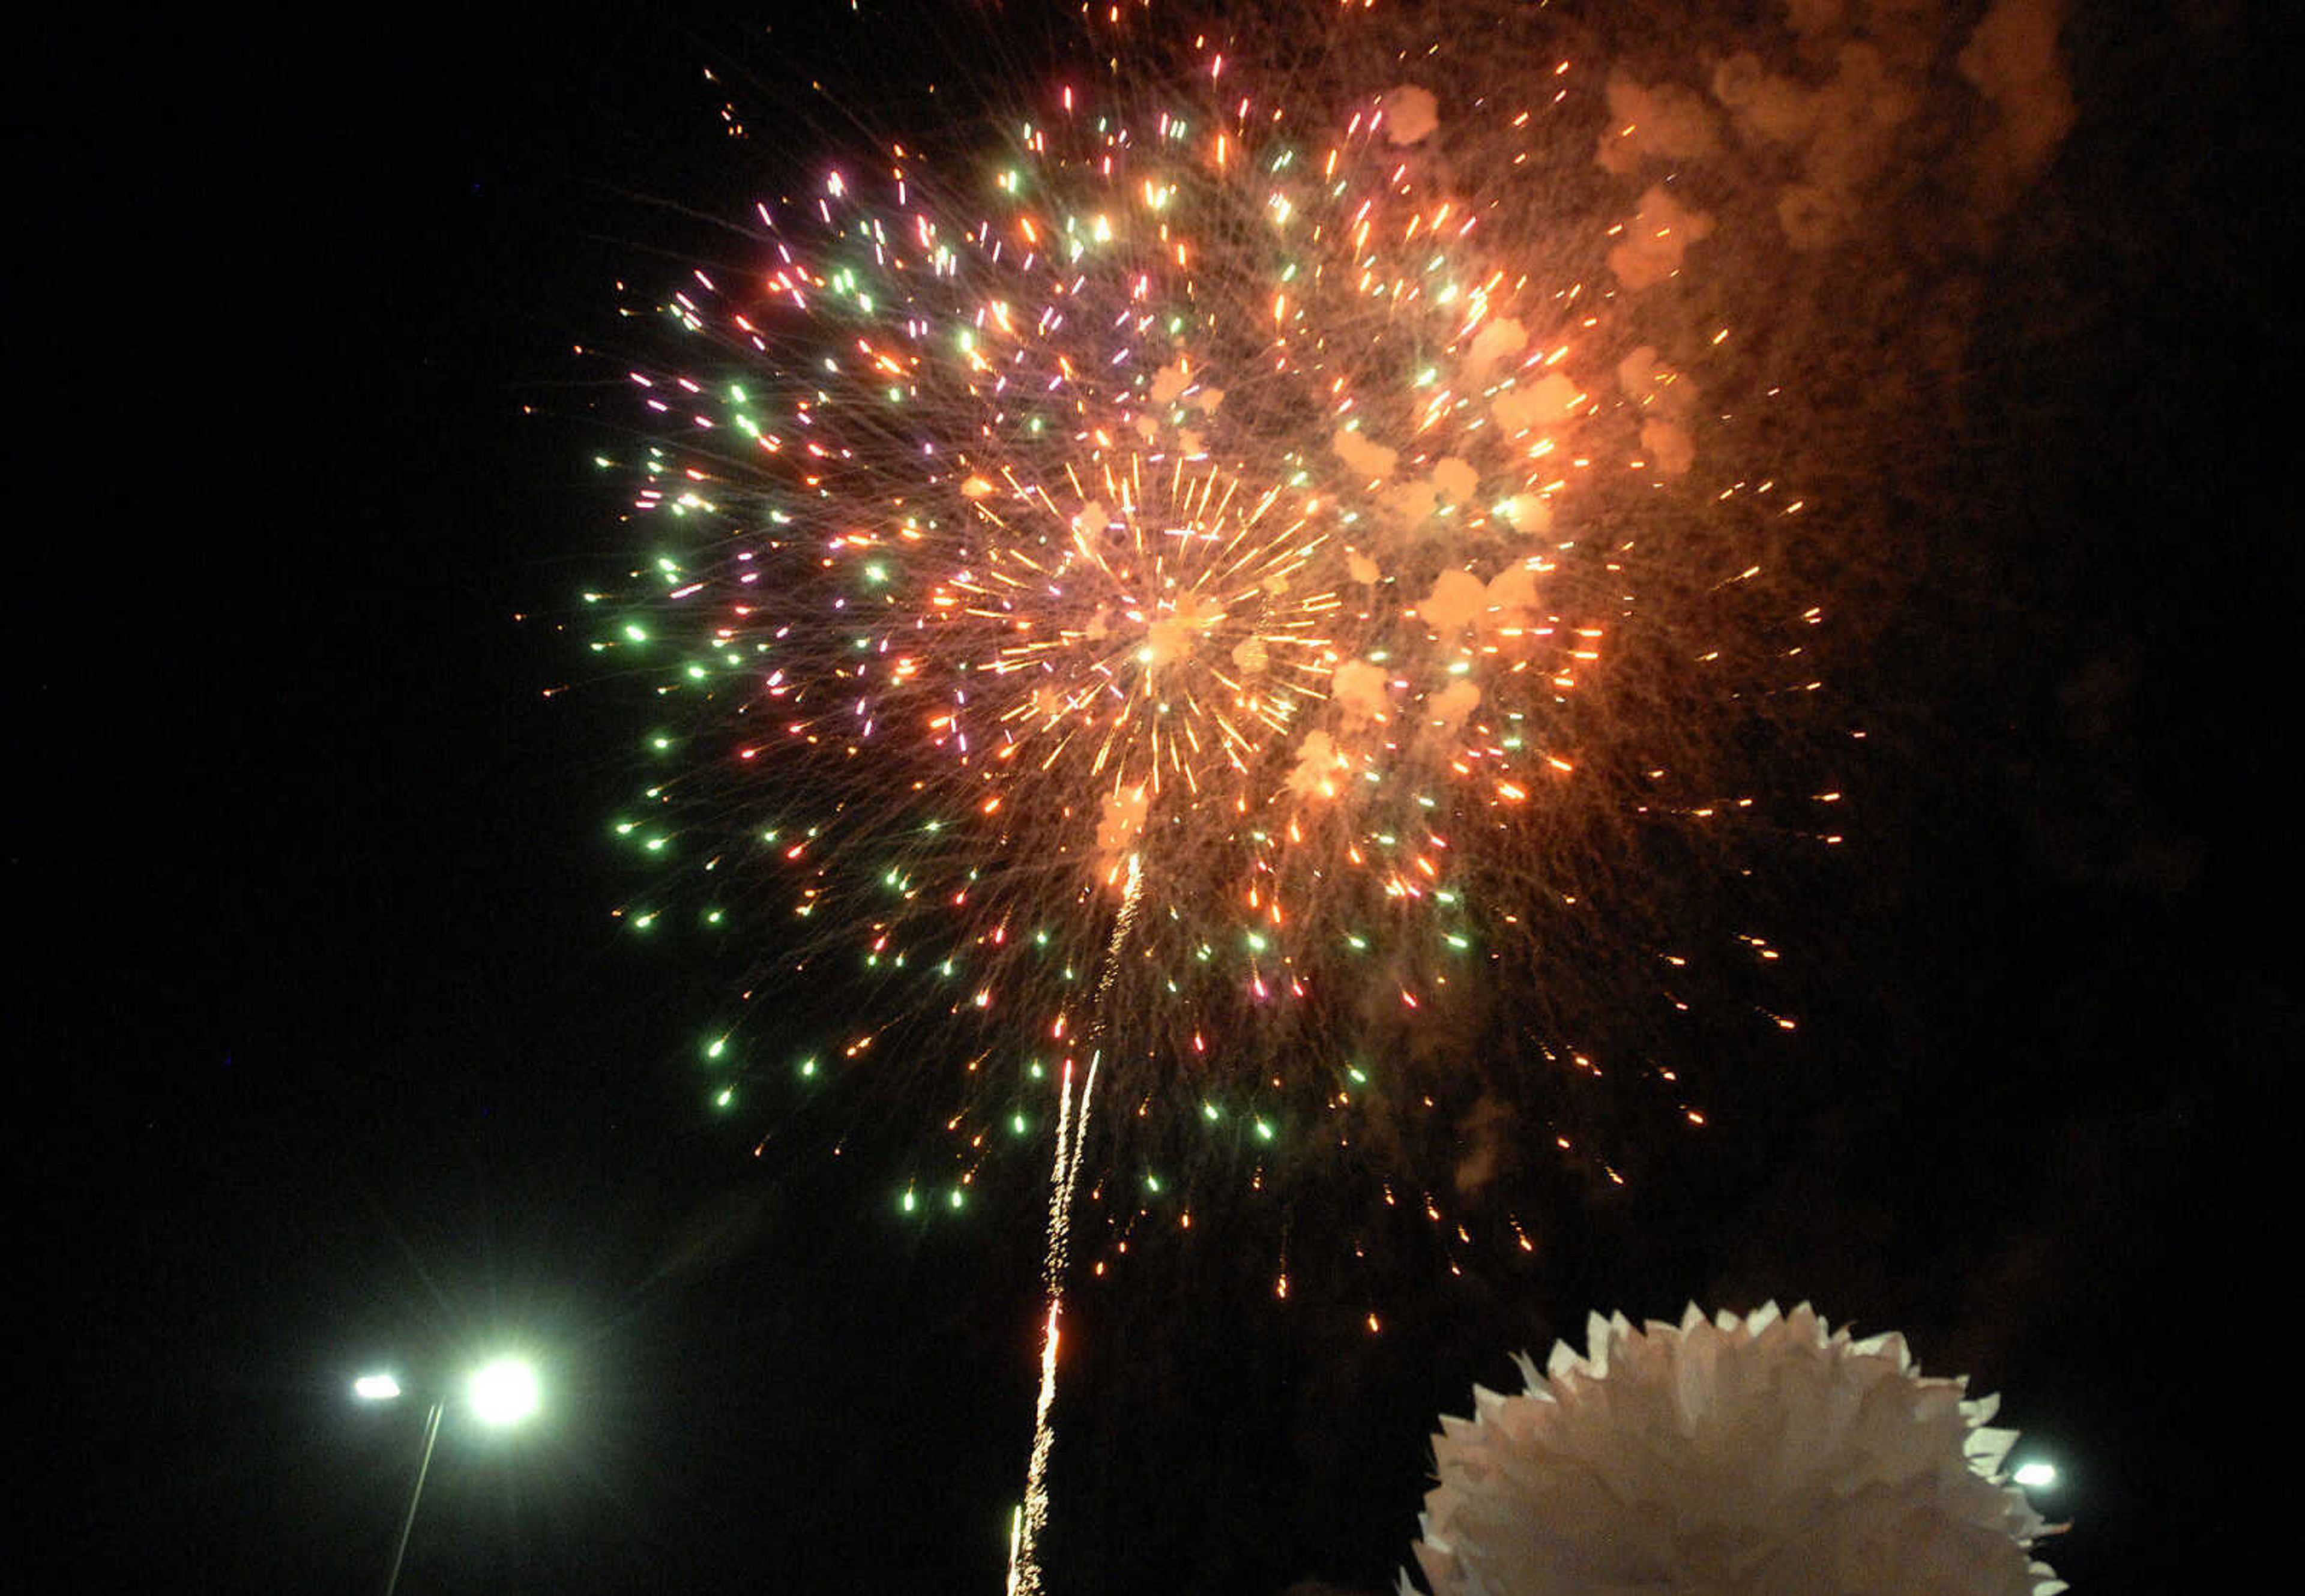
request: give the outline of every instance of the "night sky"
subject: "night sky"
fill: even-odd
[[[621,933],[608,913],[632,884],[604,834],[631,781],[634,700],[615,684],[545,698],[589,667],[551,618],[625,556],[617,488],[589,464],[621,400],[570,350],[611,326],[618,281],[671,283],[753,191],[752,162],[801,158],[841,117],[801,90],[818,71],[855,107],[932,82],[1041,71],[1052,27],[951,4],[866,36],[845,8],[773,26],[580,4],[523,27],[449,13],[328,13],[280,33],[208,21],[47,23],[9,69],[15,510],[5,590],[15,759],[6,865],[21,948],[9,1003],[24,1240],[26,1467],[47,1501],[21,1558],[31,1589],[377,1589],[421,1443],[422,1402],[357,1409],[345,1383],[379,1361],[417,1376],[517,1342],[546,1368],[546,1418],[509,1439],[445,1422],[402,1583],[404,1591],[996,1590],[1031,1423],[1042,1186],[1026,1166],[965,1220],[908,1223],[889,1206],[889,1172],[922,1132],[899,1102],[861,1108],[839,1159],[704,1110],[693,1040],[707,999],[677,955]],[[2292,1248],[2273,1120],[2300,1044],[2291,695],[2301,556],[2293,496],[2275,494],[2296,319],[2272,291],[2271,231],[2298,152],[2275,107],[2275,27],[2246,5],[2079,4],[2065,49],[2080,117],[1989,280],[1964,451],[1913,473],[1943,560],[1833,685],[1879,734],[1848,768],[1847,845],[1777,914],[1804,1028],[1728,1071],[1709,1135],[1677,1143],[1626,1196],[1563,1195],[1540,1262],[1444,1286],[1408,1257],[1372,1338],[1358,1282],[1274,1303],[1254,1238],[1224,1213],[1084,1291],[1061,1414],[1049,1571],[1056,1591],[1377,1591],[1408,1556],[1435,1418],[1600,1312],[1814,1301],[1835,1320],[1906,1331],[1929,1373],[1966,1373],[2067,1477],[2044,1509],[2075,1526],[2043,1550],[2081,1592],[2209,1588],[2243,1464],[2220,1439],[2284,1391],[2275,1291]],[[796,150],[727,140],[707,66],[753,105],[790,109]],[[1343,1223],[1313,1194],[1297,1224]]]

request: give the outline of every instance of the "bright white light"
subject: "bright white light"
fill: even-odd
[[[386,1401],[397,1398],[403,1391],[396,1379],[388,1373],[371,1373],[361,1376],[353,1383],[355,1396],[367,1401]]]
[[[481,1421],[496,1427],[513,1424],[531,1415],[540,1405],[539,1388],[534,1371],[524,1360],[507,1358],[494,1361],[475,1372],[468,1381],[468,1396]]]
[[[2058,1473],[2054,1464],[2044,1461],[2029,1461],[2019,1466],[2012,1476],[2016,1483],[2026,1488],[2042,1488],[2053,1485],[2057,1481]]]

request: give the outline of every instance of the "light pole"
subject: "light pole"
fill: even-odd
[[[533,1367],[523,1359],[505,1357],[488,1363],[467,1378],[466,1394],[477,1417],[492,1428],[513,1425],[530,1416],[540,1404],[540,1392]],[[396,1542],[384,1591],[386,1596],[394,1596],[405,1552],[420,1504],[445,1405],[446,1396],[435,1396],[427,1415],[423,1451]],[[354,1396],[365,1402],[393,1402],[404,1394],[394,1376],[380,1372],[361,1375],[353,1381]]]

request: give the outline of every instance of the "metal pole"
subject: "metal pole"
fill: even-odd
[[[443,1402],[436,1399],[428,1414],[424,1448],[396,1543],[384,1592],[386,1596],[394,1596],[405,1549],[416,1515],[443,1410]]]

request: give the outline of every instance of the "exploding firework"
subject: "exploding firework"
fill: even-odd
[[[1607,6],[1600,28],[1538,5],[1300,7],[1164,49],[1130,37],[1141,7],[1089,20],[1098,71],[1020,92],[981,140],[951,125],[817,164],[752,212],[746,251],[643,306],[661,336],[627,363],[644,441],[607,463],[629,474],[640,552],[625,582],[598,594],[597,649],[654,689],[660,768],[617,825],[657,870],[623,915],[637,929],[697,918],[740,946],[742,999],[704,1040],[719,1099],[776,1123],[788,1093],[880,1087],[943,1133],[899,1185],[904,1207],[961,1206],[1005,1142],[1050,1168],[1042,1388],[1011,1588],[1033,1589],[1064,1293],[1076,1257],[1106,1258],[1209,1207],[1351,1172],[1456,1268],[1480,1239],[1534,1248],[1510,1192],[1535,1164],[1605,1186],[1663,1145],[1651,1114],[1703,1125],[1701,1063],[1731,1027],[1790,1031],[1739,886],[1764,851],[1839,841],[1816,710],[1818,627],[1909,551],[1818,533],[1797,483],[1829,483],[1838,517],[1899,480],[1918,388],[1960,343],[1963,259],[2063,131],[2051,6],[2001,0],[1967,38],[1931,7],[1789,6],[1781,24]],[[1858,251],[1882,239],[1900,269],[1869,277]],[[1269,1271],[1289,1295],[1286,1220]]]
[[[1711,873],[1715,829],[1751,816],[1723,758],[1778,700],[1815,684],[1802,646],[1820,611],[1765,573],[1802,505],[1763,473],[1706,463],[1724,424],[1699,403],[1697,368],[1732,331],[1657,313],[1713,222],[1643,172],[1615,84],[1540,32],[1515,38],[1510,68],[1469,62],[1446,95],[1370,21],[1346,17],[1315,57],[1203,37],[1175,68],[1119,66],[997,128],[987,160],[896,140],[757,209],[753,258],[693,276],[660,307],[675,335],[628,375],[652,421],[629,467],[645,553],[594,644],[656,683],[664,768],[617,828],[664,870],[624,914],[644,929],[676,913],[738,930],[758,956],[741,1013],[706,1040],[727,1103],[770,1074],[898,1073],[908,1099],[934,1092],[948,1142],[903,1201],[959,1203],[999,1145],[1052,1131],[1057,1071],[1093,1030],[1102,1041],[1106,1135],[1129,1150],[1106,1230],[1122,1239],[1157,1201],[1179,1224],[1218,1175],[1261,1191],[1302,1153],[1355,1149],[1384,1193],[1440,1222],[1529,1142],[1621,1179],[1559,1105],[1605,1073],[1595,1035],[1621,1040],[1622,1072],[1695,1122],[1665,1037],[1705,983],[1672,909],[1679,881]],[[860,1020],[826,1047],[794,1045],[794,993],[815,980],[870,994]],[[1143,896],[1128,938],[1111,936],[1132,865]]]
[[[1518,1357],[1527,1391],[1510,1396],[1476,1388],[1474,1420],[1445,1419],[1435,1446],[1440,1481],[1427,1497],[1416,1556],[1434,1592],[1512,1592],[1547,1596],[1636,1588],[1669,1592],[1851,1590],[2050,1596],[2067,1588],[2029,1549],[2052,1529],[2001,1469],[2017,1434],[1989,1427],[1998,1398],[1968,1399],[1965,1379],[1924,1378],[1896,1333],[1858,1340],[1829,1328],[1806,1303],[1782,1314],[1772,1302],[1748,1316],[1722,1312],[1710,1321],[1691,1304],[1678,1325],[1590,1316],[1586,1355],[1557,1343],[1543,1375],[1530,1358]]]

